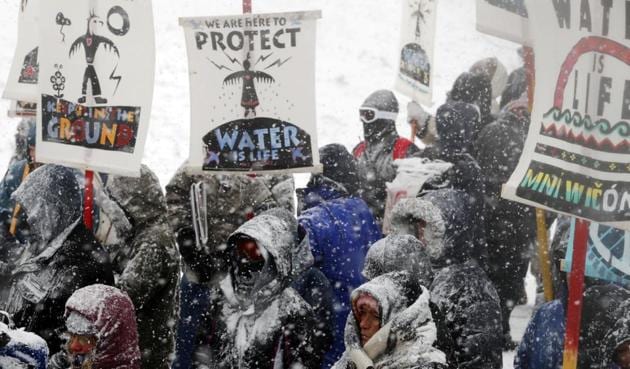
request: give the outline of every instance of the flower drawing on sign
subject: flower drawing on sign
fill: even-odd
[[[65,88],[65,84],[66,78],[61,72],[62,65],[58,66],[57,66],[57,70],[50,78],[50,82],[52,83],[52,87],[55,92],[56,90],[56,94],[55,97],[59,98],[63,98],[65,94],[61,93]]]

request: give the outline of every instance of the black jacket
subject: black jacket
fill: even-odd
[[[110,262],[107,253],[88,230],[81,223],[76,225],[56,253],[51,258],[29,258],[25,262],[18,264],[12,275],[12,284],[9,298],[6,307],[13,316],[16,326],[24,328],[39,335],[47,341],[51,354],[58,352],[61,348],[62,341],[59,336],[65,329],[64,312],[66,300],[78,289],[93,284],[98,284],[114,285],[114,279]],[[41,283],[43,295],[39,298],[27,292],[33,287],[32,281]]]

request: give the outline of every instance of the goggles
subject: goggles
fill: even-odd
[[[368,107],[360,107],[359,112],[361,121],[365,123],[371,123],[379,119],[391,120],[395,121],[399,113],[383,111]]]

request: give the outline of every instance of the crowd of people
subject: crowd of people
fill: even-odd
[[[339,143],[319,148],[323,172],[312,175],[305,188],[297,189],[290,175],[187,173],[183,164],[164,191],[152,170],[143,164],[139,178],[95,174],[92,227],[86,226],[84,208],[85,174],[63,166],[38,163],[35,154],[35,122],[25,118],[16,135],[16,151],[0,187],[0,310],[6,311],[0,324],[0,368],[163,369],[219,368],[452,369],[502,369],[502,351],[517,349],[514,367],[561,369],[566,309],[566,277],[559,267],[568,243],[567,219],[558,217],[552,250],[556,300],[542,303],[536,310],[519,345],[512,341],[509,320],[513,307],[526,301],[524,280],[535,243],[535,217],[533,209],[501,198],[501,189],[518,162],[529,126],[527,73],[522,67],[509,74],[497,58],[486,58],[458,77],[444,102],[433,116],[413,101],[406,107],[407,118],[422,146],[398,135],[395,124],[401,109],[392,91],[375,90],[358,109],[365,139],[351,151]],[[623,287],[587,279],[578,368],[630,368],[630,292]],[[418,194],[391,202],[387,185],[396,178],[398,159],[417,158],[448,164],[424,182]]]

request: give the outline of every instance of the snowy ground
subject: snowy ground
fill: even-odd
[[[323,10],[323,17],[319,22],[317,52],[317,89],[318,135],[320,144],[339,142],[351,148],[360,140],[361,132],[357,109],[369,93],[380,88],[391,88],[394,80],[400,29],[401,1],[360,0],[253,0],[254,12],[263,12],[318,9]],[[189,133],[189,100],[187,66],[183,33],[176,17],[187,16],[234,14],[241,12],[241,0],[216,0],[208,1],[180,0],[176,1],[156,0],[154,6],[157,52],[157,64],[152,119],[144,160],[158,175],[163,186],[187,156]],[[432,111],[442,102],[447,91],[456,77],[479,58],[496,55],[510,71],[520,65],[516,52],[517,45],[475,32],[475,2],[470,0],[439,0],[435,69],[436,89],[434,93],[435,104]],[[16,40],[16,20],[19,0],[0,0],[0,24],[5,25],[5,31],[0,33],[0,91],[4,88]],[[0,172],[4,172],[13,148],[13,135],[18,120],[6,118],[1,119],[5,134],[0,135]],[[515,337],[519,340],[531,310],[530,306],[517,309],[513,316]],[[399,119],[399,131],[406,137],[410,131],[403,119]],[[0,101],[0,112],[6,111],[10,105],[7,101]],[[505,355],[506,369],[511,367],[511,355]],[[408,100],[399,94],[401,106],[405,106]],[[297,177],[299,183],[304,183],[306,176]],[[532,292],[534,287],[530,282],[528,290]]]

